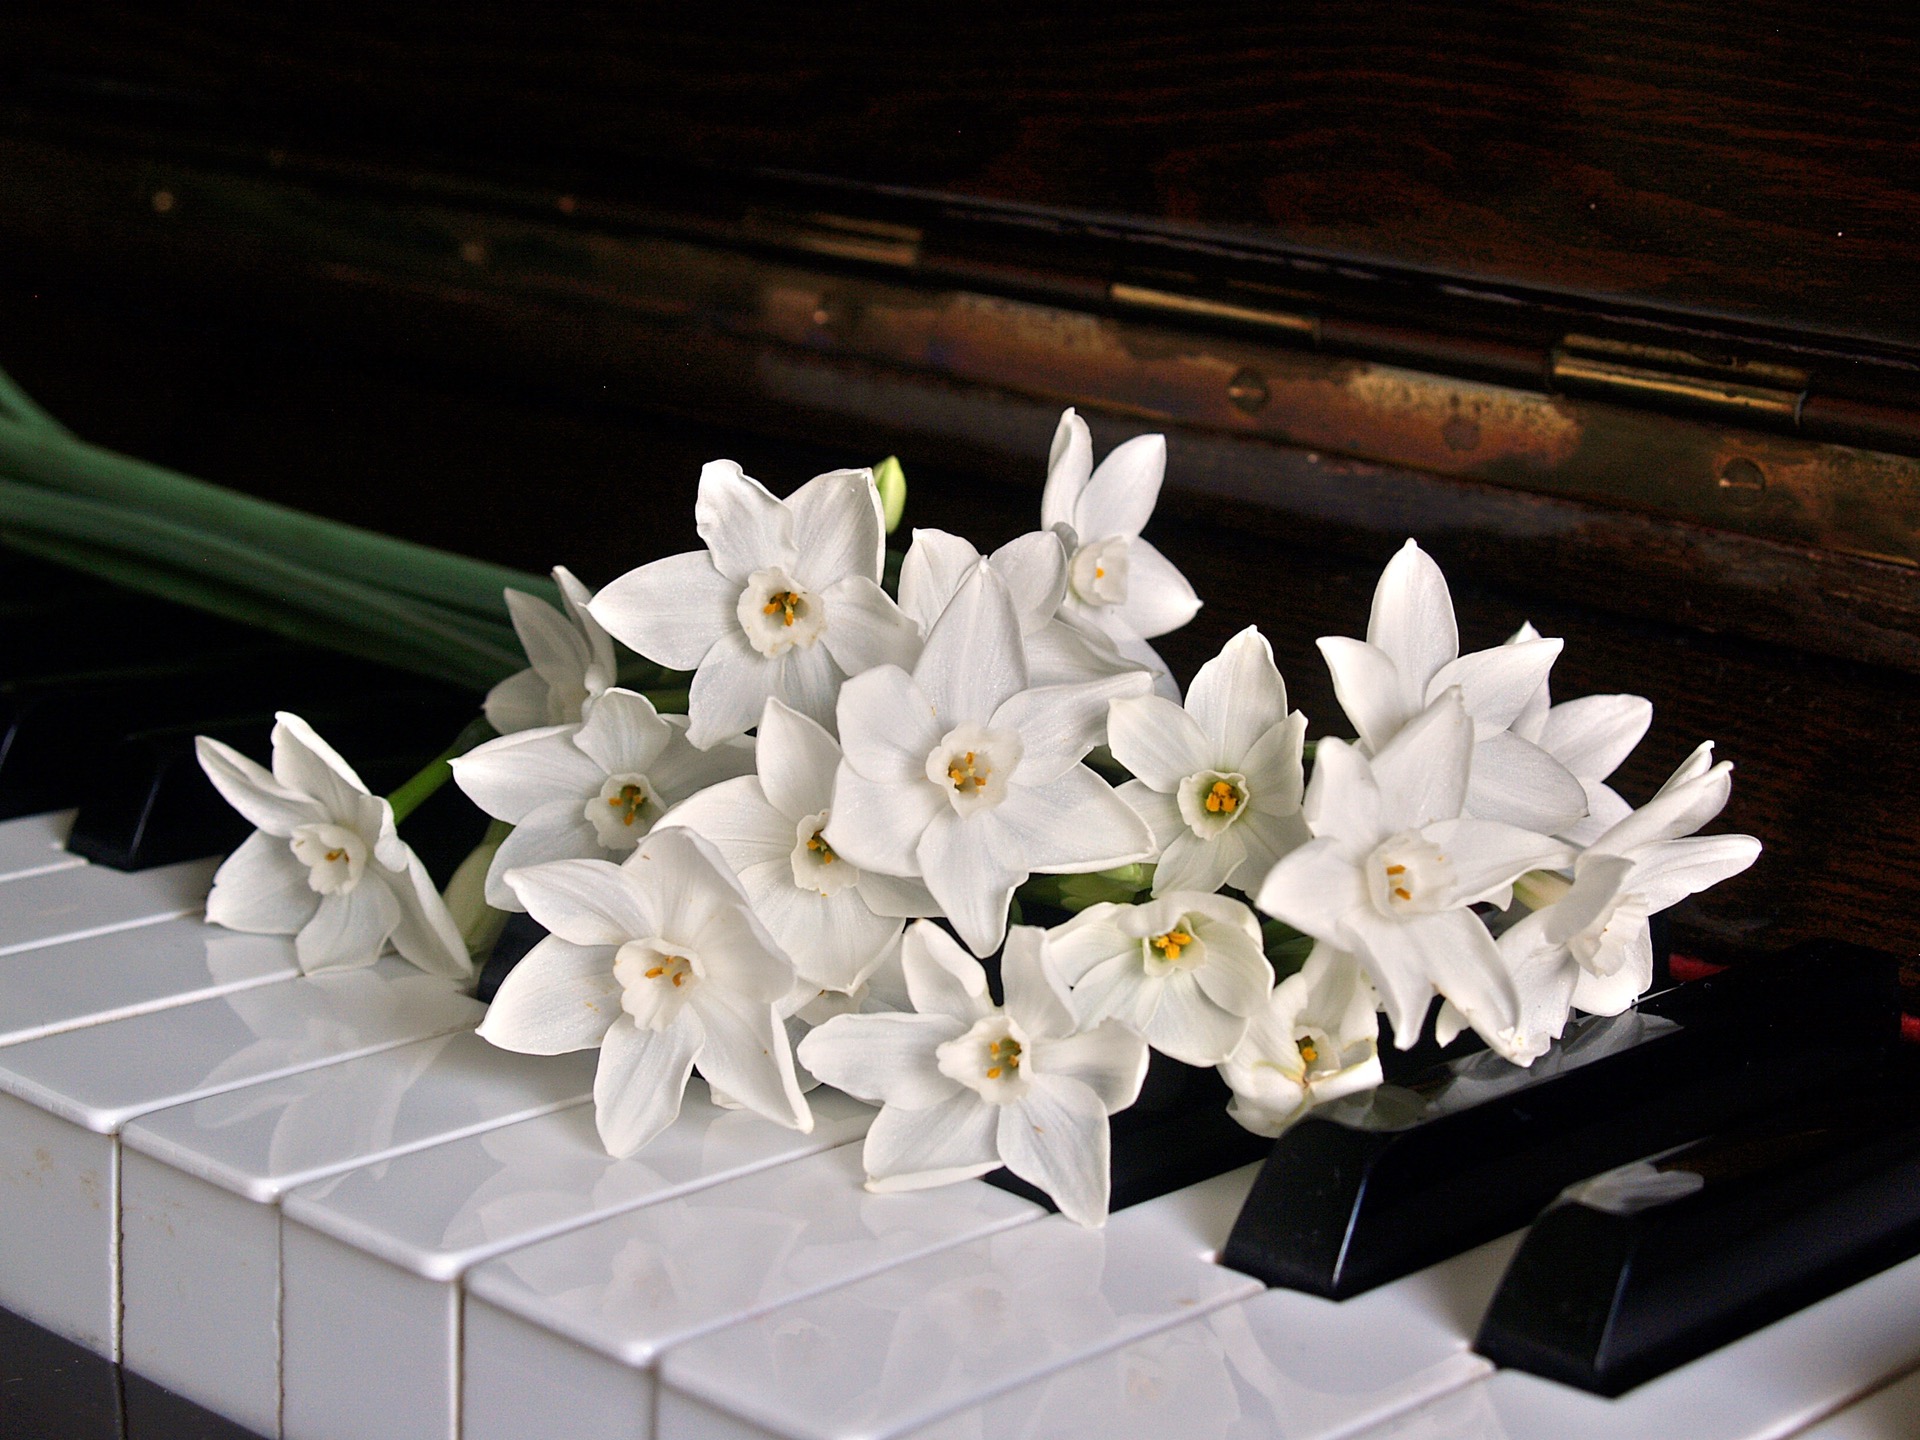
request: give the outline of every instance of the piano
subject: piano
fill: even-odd
[[[1656,726],[1613,784],[1642,801],[1702,736],[1739,767],[1724,826],[1765,840],[1761,864],[1672,913],[1678,975],[1788,962],[1835,943],[1913,962],[1920,889],[1920,239],[1920,57],[1911,20],[1786,0],[1738,18],[1690,1],[1634,15],[1594,0],[1269,7],[862,17],[472,6],[451,17],[147,13],[80,0],[0,22],[0,367],[85,438],[309,510],[534,571],[564,561],[592,584],[687,545],[699,463],[724,453],[775,487],[897,452],[909,473],[908,520],[996,544],[1033,526],[1048,435],[1065,404],[1088,416],[1099,447],[1164,430],[1171,462],[1152,539],[1193,577],[1207,606],[1163,647],[1182,679],[1246,623],[1262,625],[1297,704],[1322,723],[1339,716],[1313,638],[1352,631],[1383,560],[1411,533],[1447,567],[1468,645],[1496,644],[1523,619],[1566,640],[1556,693],[1633,690],[1654,700]],[[805,1138],[691,1100],[674,1132],[630,1162],[608,1161],[592,1138],[589,1064],[486,1053],[475,1002],[391,965],[327,982],[295,979],[288,946],[198,924],[217,835],[169,769],[195,727],[263,745],[262,717],[303,674],[378,788],[445,743],[471,696],[167,611],[160,603],[8,555],[0,561],[0,700],[51,696],[101,727],[40,726],[49,759],[0,784],[0,1429],[0,1434],[713,1438],[985,1435],[1877,1438],[1912,1433],[1920,1402],[1920,1261],[1905,1257],[1612,1399],[1497,1364],[1473,1348],[1526,1226],[1340,1301],[1267,1285],[1218,1261],[1260,1167],[1236,1168],[1123,1209],[1095,1236],[987,1184],[880,1198],[854,1185],[867,1108],[828,1100]],[[410,821],[442,879],[475,835],[455,805]],[[154,623],[132,658],[111,634]]]

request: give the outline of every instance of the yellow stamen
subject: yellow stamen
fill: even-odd
[[[976,752],[968,751],[962,760],[951,762],[947,771],[950,781],[956,790],[965,795],[974,795],[984,788],[991,771],[986,766],[977,766]]]
[[[607,802],[610,807],[617,809],[625,807],[625,812],[621,819],[623,824],[630,827],[636,823],[646,803],[647,797],[643,787],[636,784],[626,784],[617,795],[609,798]]]
[[[1150,943],[1167,960],[1178,960],[1182,950],[1194,943],[1192,934],[1176,929],[1151,938]]]
[[[1105,572],[1103,567],[1096,566],[1095,575],[1095,579],[1104,578]]]
[[[645,972],[645,978],[651,979],[660,977],[664,972],[664,966],[656,966],[649,969]]]
[[[795,611],[802,603],[802,597],[790,591],[781,591],[773,594],[763,608],[763,614],[771,615],[778,611],[783,613],[783,626],[791,627],[795,621]]]
[[[1242,799],[1233,785],[1224,780],[1216,780],[1205,797],[1204,806],[1208,812],[1216,814],[1225,813],[1230,814],[1236,811]]]
[[[346,853],[344,849],[333,849],[326,852],[325,859],[328,862],[337,862],[343,858]]]
[[[1410,901],[1412,897],[1409,890],[1403,887],[1395,886],[1392,892],[1395,896],[1403,901]]]
[[[1316,1044],[1309,1037],[1301,1037],[1298,1042],[1298,1048],[1302,1061],[1309,1066],[1317,1062],[1319,1055]]]
[[[991,1043],[988,1056],[994,1063],[985,1071],[988,1079],[1000,1079],[1005,1070],[1017,1071],[1020,1063],[1021,1047],[1018,1041],[1009,1036]]]
[[[1387,866],[1385,873],[1390,876],[1397,876],[1405,873],[1407,866],[1397,864]]]
[[[823,864],[832,864],[836,858],[835,852],[822,839],[820,833],[816,833],[805,845],[808,850],[817,854]]]

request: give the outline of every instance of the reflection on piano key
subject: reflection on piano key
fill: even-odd
[[[6,882],[4,906],[0,906],[0,957],[69,939],[100,935],[200,912],[218,862],[204,859],[175,865],[131,876],[85,864]]]
[[[363,1168],[290,1192],[284,1203],[283,1249],[284,1429],[291,1440],[356,1440],[383,1434],[454,1439],[458,1425],[460,1278],[475,1264],[621,1211],[656,1203],[859,1139],[876,1111],[824,1087],[811,1095],[816,1126],[810,1136],[783,1129],[747,1112],[721,1110],[694,1083],[678,1120],[636,1157],[616,1161],[605,1154],[588,1104]]]
[[[75,816],[74,810],[62,810],[0,822],[0,882],[49,871],[69,868],[86,863],[81,857],[68,853],[64,847]]]
[[[279,1306],[280,1199],[289,1189],[350,1168],[579,1103],[591,1097],[594,1053],[539,1058],[499,1051],[468,1030],[283,1077],[142,1117],[124,1130],[121,1180],[123,1360],[130,1368],[257,1432],[277,1429],[280,1399]]]
[[[1469,1351],[1465,1342],[1519,1239],[1515,1234],[1344,1303],[1277,1289],[1085,1361],[912,1432],[913,1440],[973,1440],[977,1437],[1028,1435],[1057,1440],[1149,1440],[1164,1436],[1216,1440],[1330,1440],[1413,1408],[1485,1377],[1493,1367]]]
[[[0,1047],[295,977],[299,971],[290,945],[281,937],[247,935],[215,929],[196,918],[182,918],[95,937],[58,943],[0,958]]]
[[[294,979],[28,1041],[0,1051],[0,1213],[5,1215],[9,1243],[0,1249],[0,1303],[65,1336],[118,1359],[119,1130],[141,1114],[280,1075],[477,1024],[482,1008],[444,982],[393,959],[369,969]],[[145,878],[112,875],[123,886]]]
[[[661,1359],[658,1438],[791,1436],[806,1440],[894,1436],[1026,1381],[1259,1292],[1259,1283],[1210,1262],[1253,1180],[1248,1167],[1118,1213],[1103,1231],[1087,1231],[1056,1215],[894,1267],[876,1276],[777,1309],[670,1350]]]
[[[469,1275],[463,1360],[463,1440],[511,1440],[538,1431],[542,1420],[564,1412],[571,1440],[627,1440],[652,1410],[653,1385],[645,1371],[666,1347],[806,1295],[861,1278],[917,1256],[1040,1218],[1042,1208],[977,1180],[927,1191],[880,1195],[866,1193],[859,1145],[846,1146],[628,1213],[491,1261]]]

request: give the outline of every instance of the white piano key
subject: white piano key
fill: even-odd
[[[196,917],[163,921],[111,934],[54,944],[0,958],[0,1048],[89,1024],[102,1023],[296,976],[299,971],[291,947],[283,938],[245,935],[209,926]]]
[[[898,1435],[1045,1374],[1260,1292],[1259,1282],[1213,1263],[1259,1167],[1251,1166],[1117,1213],[1103,1231],[1085,1230],[1057,1215],[899,1265],[878,1275],[772,1311],[666,1351],[659,1366],[657,1440],[762,1437],[832,1440]]]
[[[0,895],[0,957],[67,940],[106,934],[200,912],[219,862],[209,859],[129,873],[92,865],[64,868],[9,881]]]
[[[1469,1341],[1521,1236],[1519,1232],[1342,1303],[1276,1289],[1054,1373],[911,1433],[914,1440],[957,1440],[996,1435],[1044,1435],[1050,1440],[1124,1440],[1177,1434],[1195,1440],[1330,1440],[1381,1422],[1490,1375],[1494,1367],[1469,1350]]]
[[[66,1337],[118,1359],[119,1130],[142,1114],[267,1079],[476,1024],[483,1008],[448,985],[395,959],[371,968],[284,981],[108,1023],[63,1032],[0,1050],[0,1234],[0,1304]]]
[[[1920,1420],[1920,1371],[1915,1371],[1801,1433],[1798,1440],[1910,1440]]]
[[[804,1136],[745,1112],[719,1110],[705,1098],[703,1082],[693,1082],[679,1119],[634,1158],[616,1161],[604,1154],[588,1104],[422,1151],[292,1191],[283,1201],[283,1433],[293,1440],[358,1440],[376,1434],[454,1440],[459,1422],[460,1278],[476,1264],[617,1212],[660,1201],[841,1145],[862,1136],[875,1110],[825,1088],[811,1093],[815,1130]]]
[[[978,1181],[913,1193],[877,1195],[864,1192],[860,1145],[853,1144],[611,1218],[484,1264],[468,1275],[463,1358],[462,1440],[517,1440],[564,1413],[570,1440],[637,1440],[651,1429],[653,1360],[669,1346],[800,1297],[856,1280],[923,1254],[1041,1218],[1042,1207]]]
[[[120,1182],[122,1355],[130,1369],[264,1435],[277,1432],[280,1399],[279,1310],[280,1199],[288,1190],[334,1173],[578,1104],[592,1095],[593,1052],[543,1058],[500,1051],[468,1030],[283,1077],[148,1115],[125,1128]]]
[[[68,853],[64,848],[76,811],[67,810],[23,817],[0,822],[0,882],[47,872],[76,867],[87,863],[82,857]]]

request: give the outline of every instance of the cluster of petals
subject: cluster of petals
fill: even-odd
[[[589,612],[592,593],[564,566],[552,571],[565,612],[536,597],[509,588],[504,594],[510,617],[530,666],[495,685],[484,699],[484,717],[501,736],[536,727],[580,722],[596,698],[616,683],[617,665],[611,637]]]
[[[710,844],[687,829],[658,828],[619,866],[600,860],[565,860],[509,872],[507,879],[528,911],[551,932],[505,978],[478,1033],[496,1045],[523,1053],[552,1054],[599,1047],[594,1093],[598,1131],[609,1153],[619,1158],[636,1152],[676,1118],[692,1069],[732,1102],[787,1127],[809,1132],[813,1119],[798,1081],[781,1008],[795,989],[795,967],[755,916],[737,880]]]
[[[389,802],[373,796],[353,769],[297,715],[280,713],[272,729],[271,771],[215,739],[198,737],[197,758],[215,788],[256,830],[219,868],[205,909],[208,921],[244,932],[294,935],[296,956],[303,973],[372,965],[390,944],[406,959],[431,974],[466,981],[473,967],[458,930],[420,860],[398,836]]]
[[[1118,792],[1149,826],[1159,853],[1153,887],[1154,895],[1231,886],[1251,894],[1278,858],[1310,838],[1302,816],[1304,714],[1288,711],[1287,694],[1266,640],[1251,626],[1230,640],[1218,656],[1201,667],[1181,707],[1159,695],[1114,701],[1109,718],[1109,746],[1116,760],[1135,775]]]
[[[835,1016],[799,1044],[800,1061],[823,1081],[881,1108],[865,1138],[864,1161],[870,1190],[888,1191],[924,1188],[978,1176],[1001,1166],[1048,1193],[1066,1217],[1089,1227],[1105,1222],[1110,1194],[1108,1117],[1136,1099],[1148,1065],[1147,1045],[1132,1029],[1113,1021],[1084,1026],[1048,962],[1046,933],[1023,925],[1011,929],[1000,965],[1006,1004],[993,1005],[983,968],[939,927],[921,920],[906,931],[902,961],[913,1012]]]
[[[754,743],[739,736],[702,752],[688,741],[686,717],[659,714],[647,697],[616,687],[598,697],[584,722],[527,729],[485,743],[451,762],[456,783],[485,813],[514,827],[494,855],[486,879],[486,903],[500,911],[524,909],[505,878],[511,870],[562,859],[589,858],[618,861],[630,854],[671,806],[708,786],[751,770]]]
[[[1145,825],[1105,781],[1080,762],[1103,737],[1109,701],[1147,691],[1150,681],[1142,671],[1074,684],[1031,686],[1016,608],[1005,579],[984,563],[968,574],[932,628],[911,673],[893,664],[877,666],[847,681],[840,693],[837,722],[844,756],[837,770],[824,838],[833,851],[862,870],[921,880],[975,955],[990,955],[1003,941],[1012,891],[1033,872],[1084,873],[1151,858],[1154,845]]]
[[[1227,1112],[1247,1130],[1276,1137],[1316,1107],[1377,1087],[1383,1078],[1378,1053],[1377,999],[1356,957],[1323,944],[1316,944],[1301,970],[1275,985],[1253,1018],[1244,1037],[1218,1070],[1234,1093]]]
[[[694,671],[689,704],[689,738],[697,748],[709,748],[756,725],[767,699],[776,698],[818,722],[830,726],[841,681],[912,646],[914,629],[879,585],[884,557],[884,527],[880,499],[869,469],[837,471],[818,476],[781,501],[732,461],[714,461],[703,467],[696,506],[696,528],[706,547],[643,565],[612,582],[595,595],[589,611],[611,634],[647,658],[672,669]]]
[[[1605,782],[1641,741],[1652,722],[1652,704],[1643,697],[1629,694],[1598,694],[1554,704],[1545,677],[1511,724],[1511,733],[1543,750],[1567,770],[1584,789],[1588,811],[1583,818],[1555,833],[1577,845],[1588,845],[1629,813],[1632,807]],[[1525,644],[1541,638],[1530,624],[1523,624],[1507,644]]]

